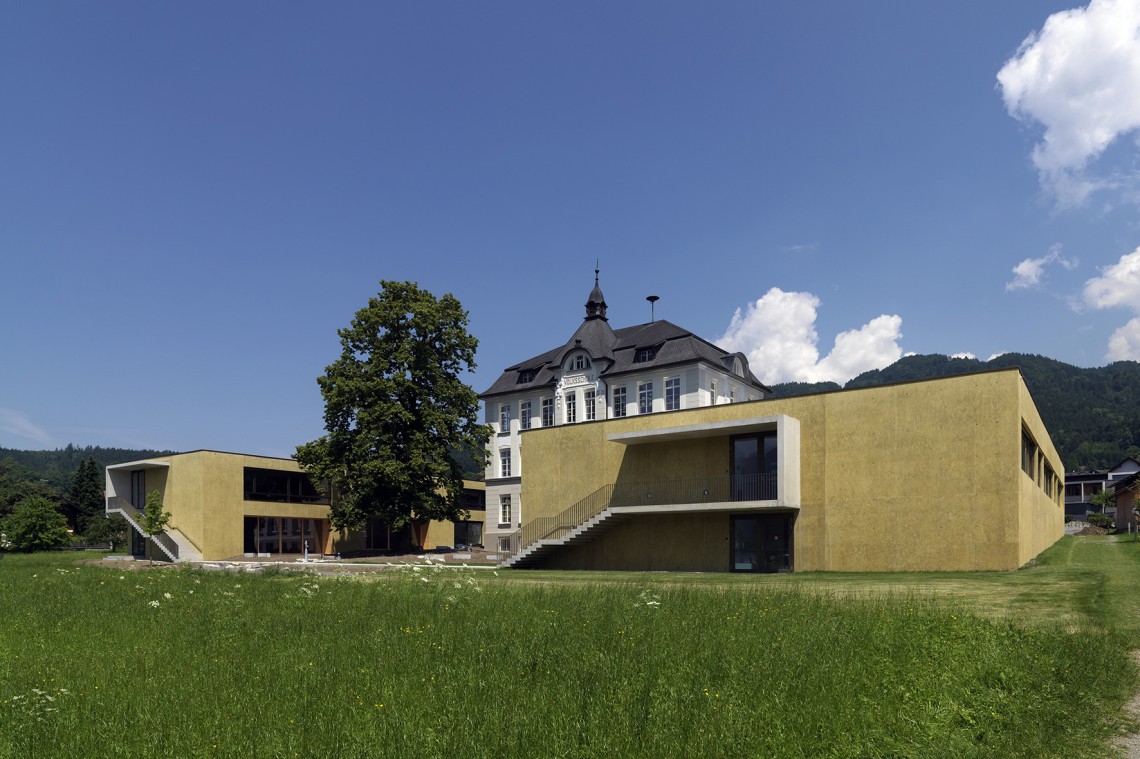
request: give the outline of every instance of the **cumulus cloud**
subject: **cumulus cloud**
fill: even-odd
[[[774,287],[757,301],[735,312],[725,333],[717,342],[729,351],[741,351],[747,355],[753,372],[765,383],[789,381],[819,382],[828,381],[843,383],[862,372],[887,366],[903,356],[898,342],[901,338],[901,316],[882,314],[859,328],[838,333],[832,351],[821,359],[817,345],[819,338],[814,324],[821,301],[814,294],[805,292],[786,292]]]
[[[1130,307],[1140,313],[1140,247],[1131,253],[1123,255],[1117,263],[1101,269],[1101,275],[1087,281],[1083,293],[1085,304],[1098,309],[1120,306]]]
[[[960,352],[949,355],[949,357],[953,359],[977,359],[976,355],[969,352]]]
[[[1014,279],[1006,283],[1005,288],[1007,292],[1035,287],[1039,285],[1045,274],[1045,267],[1056,262],[1068,270],[1075,269],[1080,262],[1076,259],[1068,259],[1061,257],[1060,253],[1062,248],[1061,244],[1054,244],[1047,255],[1039,258],[1026,258],[1013,268]]]
[[[1139,0],[1092,0],[1086,8],[1067,10],[1049,16],[1042,29],[1029,35],[996,75],[1008,113],[1024,123],[1040,123],[1046,131],[1031,153],[1043,186],[1052,193],[1061,208],[1082,205],[1094,191],[1117,184],[1114,180],[1088,175],[1088,165],[1119,137],[1140,128],[1140,7]]]
[[[1133,318],[1126,324],[1118,329],[1110,336],[1106,358],[1110,361],[1129,360],[1140,361],[1140,318]]]
[[[22,439],[31,441],[46,446],[52,445],[53,441],[50,435],[20,412],[12,409],[0,408],[0,432],[10,434]]]
[[[1088,306],[1097,309],[1125,307],[1140,315],[1140,246],[1133,252],[1123,255],[1116,264],[1102,268],[1099,276],[1087,281],[1082,294],[1084,303]],[[1122,327],[1116,330],[1110,338],[1106,358],[1111,361],[1122,360],[1140,360],[1140,318],[1134,318]]]

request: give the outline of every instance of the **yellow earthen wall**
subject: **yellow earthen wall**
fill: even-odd
[[[249,516],[328,519],[328,505],[248,501],[244,499],[244,467],[252,467],[292,472],[300,471],[299,465],[292,460],[210,451],[196,451],[151,461],[170,463],[169,467],[148,469],[146,476],[147,492],[158,489],[163,497],[164,507],[171,515],[170,529],[179,531],[195,544],[206,560],[216,560],[241,556],[244,550],[244,517]],[[312,546],[313,552],[340,553],[365,548],[364,531],[335,531],[328,528],[324,546]],[[454,536],[453,523],[432,521],[429,527],[427,548],[451,544]],[[465,482],[465,487],[481,489],[484,483]],[[472,512],[471,520],[479,520],[483,512]]]
[[[642,416],[527,431],[522,438],[526,472],[521,489],[525,521],[557,513],[606,484],[618,481],[672,480],[729,475],[729,440],[727,436],[628,446],[606,440],[611,434],[787,414],[799,420],[801,505],[793,533],[796,570],[866,571],[1015,569],[1060,538],[1063,531],[1063,509],[1020,472],[1021,425],[1031,430],[1058,477],[1064,470],[1017,370],[1012,369],[927,381]],[[642,551],[626,532],[639,522],[630,521],[587,551],[604,552],[611,567],[636,565]],[[727,549],[719,564],[728,565]]]

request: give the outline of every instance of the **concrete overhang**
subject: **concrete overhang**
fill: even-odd
[[[750,432],[777,431],[793,418],[786,415],[775,415],[766,417],[752,417],[743,419],[668,427],[611,434],[606,438],[611,442],[627,445],[667,442],[678,440],[745,434]]]
[[[607,436],[608,441],[624,445],[663,443],[691,439],[725,437],[753,432],[775,432],[777,452],[777,497],[775,501],[762,502],[770,507],[783,508],[798,508],[800,504],[800,423],[797,418],[783,414],[761,417],[749,417],[733,420],[666,427],[612,434]]]
[[[611,512],[617,515],[662,514],[678,514],[728,512],[735,513],[753,511],[783,511],[800,509],[799,504],[787,504],[776,501],[730,501],[693,504],[661,504],[638,506],[623,506],[611,507]]]
[[[161,469],[170,467],[169,461],[147,460],[142,460],[106,466],[106,470],[127,470],[134,471],[146,469]]]

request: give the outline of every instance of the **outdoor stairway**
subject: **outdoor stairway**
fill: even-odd
[[[590,542],[602,533],[629,518],[620,507],[608,507],[559,537],[541,539],[524,547],[517,553],[499,564],[499,568],[522,568],[533,566],[544,557],[565,546]]]
[[[202,554],[189,538],[176,527],[170,526],[163,534],[149,538],[171,562],[197,562],[202,561]],[[121,514],[128,523],[140,534],[146,535],[139,522],[140,510],[123,497],[110,497],[108,501],[106,512],[110,514],[115,513]]]
[[[626,482],[605,485],[554,516],[538,517],[527,523],[517,535],[517,547],[512,547],[511,555],[499,563],[500,568],[519,568],[540,565],[543,558],[565,546],[589,542],[621,522],[640,514],[659,512],[664,509],[675,512],[679,510],[692,511],[711,509],[730,511],[761,507],[770,508],[778,504],[778,483],[775,474],[759,474],[677,480]]]

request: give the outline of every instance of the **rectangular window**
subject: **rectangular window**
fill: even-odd
[[[510,449],[500,449],[500,477],[511,477],[511,453]]]
[[[249,467],[244,467],[244,500],[286,503],[315,504],[328,504],[329,500],[327,495],[316,488],[305,473]]]
[[[500,536],[498,539],[498,549],[500,553],[512,553],[511,536]]]
[[[554,425],[554,409],[553,400],[549,398],[543,398],[541,401],[541,423],[542,427],[549,427]]]
[[[1081,485],[1079,484],[1065,484],[1065,494],[1066,498],[1080,498],[1082,494],[1081,491]]]
[[[613,415],[615,418],[627,416],[627,393],[625,385],[613,388]]]
[[[499,409],[500,432],[504,433],[508,433],[510,430],[511,409],[510,404],[500,404]]]
[[[654,360],[656,356],[656,348],[644,348],[642,349],[637,349],[635,353],[634,362],[637,363],[648,362]]]
[[[735,386],[731,386],[729,393],[729,402],[734,403],[736,399],[737,392],[737,388]]]
[[[577,394],[572,391],[567,393],[565,400],[565,422],[568,423],[576,423],[576,402]]]
[[[652,413],[653,391],[653,382],[638,383],[638,414],[647,414]]]
[[[590,421],[595,420],[596,394],[593,389],[584,390],[584,398],[585,420]]]
[[[531,401],[524,401],[520,403],[520,427],[525,430],[531,428]]]
[[[1022,442],[1022,461],[1021,463],[1023,472],[1032,479],[1036,480],[1036,469],[1037,447],[1032,438],[1023,429]]]
[[[499,496],[500,504],[499,527],[509,527],[512,520],[512,500],[510,494],[503,494]]]
[[[665,380],[665,409],[667,411],[680,409],[680,378],[671,378]]]

